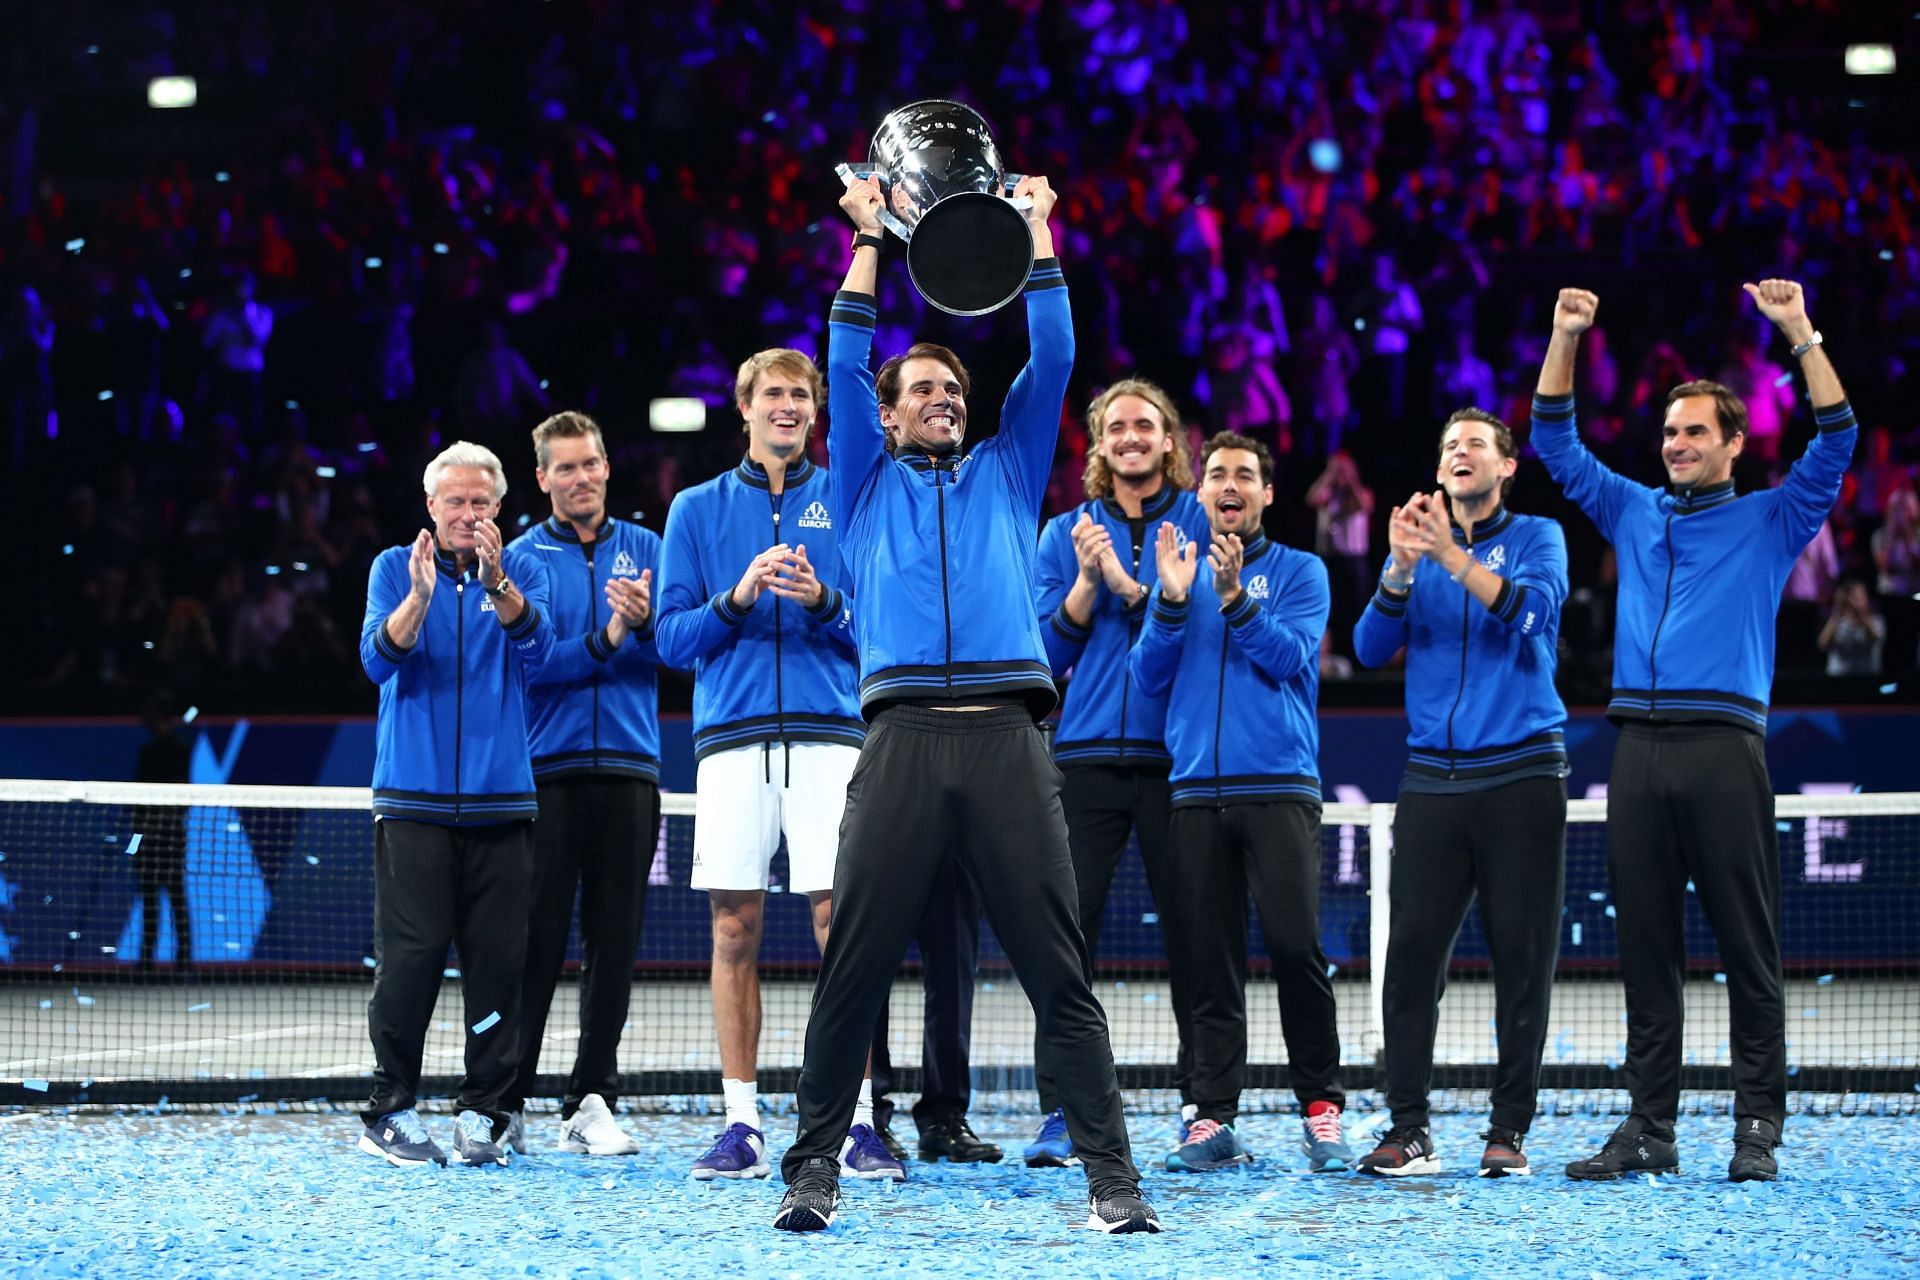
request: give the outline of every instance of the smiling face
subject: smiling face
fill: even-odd
[[[550,496],[555,515],[572,525],[596,528],[603,522],[610,469],[595,435],[556,437],[546,442],[547,463],[535,471],[540,489]]]
[[[750,394],[737,405],[747,425],[751,451],[790,459],[803,449],[817,411],[811,378],[803,370],[773,366],[756,374]]]
[[[1734,461],[1744,451],[1745,433],[1734,434],[1730,439],[1723,435],[1714,398],[1710,395],[1687,395],[1669,403],[1663,428],[1662,459],[1671,482],[1678,489],[1718,484],[1730,479]]]
[[[1493,425],[1483,421],[1464,419],[1448,426],[1443,436],[1436,479],[1453,504],[1476,507],[1485,502],[1498,500],[1504,481],[1513,476],[1517,468],[1517,459],[1502,452],[1498,431]]]
[[[440,471],[435,492],[427,497],[427,505],[440,546],[456,553],[472,553],[476,545],[476,529],[481,521],[491,518],[498,506],[494,498],[494,475],[482,466],[448,465]]]
[[[1237,534],[1245,541],[1260,532],[1262,513],[1272,501],[1272,485],[1262,480],[1260,458],[1251,450],[1228,447],[1215,450],[1207,459],[1198,492],[1199,499],[1214,532],[1221,534]]]
[[[963,387],[957,374],[941,359],[918,357],[906,361],[900,368],[900,396],[893,405],[880,405],[881,424],[896,438],[898,448],[916,451],[946,452],[959,446],[965,434],[966,412]]]
[[[1114,399],[1105,409],[1098,427],[1100,435],[1098,450],[1115,478],[1140,483],[1161,473],[1167,456],[1173,451],[1173,441],[1159,409],[1141,396],[1123,395]]]

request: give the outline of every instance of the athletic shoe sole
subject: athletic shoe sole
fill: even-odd
[[[472,1160],[456,1151],[449,1155],[450,1163],[475,1168],[494,1166],[507,1167],[509,1163],[509,1158],[506,1152],[502,1151],[497,1159],[484,1158],[477,1160]]]
[[[886,1169],[859,1171],[843,1164],[840,1173],[841,1177],[869,1181],[888,1180],[903,1182],[908,1180],[904,1169]]]
[[[1046,1155],[1028,1155],[1023,1157],[1025,1165],[1029,1168],[1067,1168],[1080,1166],[1083,1162],[1076,1156],[1061,1157],[1048,1154]]]
[[[639,1151],[638,1144],[630,1141],[616,1147],[603,1146],[597,1147],[577,1139],[562,1137],[558,1148],[563,1152],[601,1157],[637,1155]]]
[[[707,1169],[695,1169],[690,1171],[690,1176],[693,1180],[708,1181],[719,1179],[740,1180],[766,1178],[770,1173],[770,1164],[760,1163],[741,1170],[730,1171]]]
[[[1249,1165],[1254,1162],[1251,1154],[1244,1154],[1220,1161],[1189,1163],[1181,1159],[1177,1154],[1167,1156],[1166,1167],[1171,1171],[1201,1173],[1213,1172],[1240,1165]]]
[[[1091,1211],[1085,1225],[1089,1229],[1108,1234],[1159,1234],[1163,1229],[1157,1219],[1146,1215],[1136,1214],[1118,1222],[1108,1222]]]
[[[1483,1178],[1520,1177],[1530,1177],[1533,1172],[1529,1164],[1518,1166],[1492,1166],[1482,1165],[1477,1172],[1477,1176]]]
[[[409,1168],[445,1162],[428,1159],[413,1160],[402,1157],[387,1149],[382,1147],[372,1139],[363,1135],[358,1142],[358,1147],[362,1152],[382,1158],[391,1165],[402,1168]]]
[[[1636,1176],[1679,1176],[1682,1171],[1680,1166],[1676,1165],[1671,1167],[1661,1168],[1624,1170],[1612,1173],[1585,1174],[1568,1171],[1567,1176],[1570,1180],[1594,1182],[1610,1182]]]
[[[1443,1165],[1437,1156],[1424,1156],[1415,1158],[1400,1166],[1375,1165],[1371,1166],[1362,1163],[1357,1167],[1357,1171],[1365,1174],[1389,1177],[1428,1176],[1440,1173]]]
[[[837,1210],[831,1211],[822,1219],[819,1213],[811,1207],[798,1206],[778,1212],[773,1224],[776,1229],[794,1232],[807,1232],[827,1230],[837,1218]]]

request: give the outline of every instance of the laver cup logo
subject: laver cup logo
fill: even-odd
[[[831,529],[832,525],[828,510],[821,501],[813,501],[798,518],[797,525],[803,529]]]

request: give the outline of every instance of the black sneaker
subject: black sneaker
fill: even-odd
[[[907,1150],[891,1132],[890,1121],[886,1123],[878,1123],[874,1125],[875,1132],[881,1144],[892,1158],[904,1164],[909,1158]]]
[[[798,1232],[822,1231],[831,1226],[836,1217],[839,1198],[838,1162],[833,1158],[816,1158],[805,1160],[797,1175],[791,1180],[773,1224],[776,1229]]]
[[[1087,1227],[1107,1234],[1158,1233],[1162,1229],[1157,1214],[1141,1194],[1137,1184],[1129,1181],[1117,1181],[1097,1187],[1091,1192]]]
[[[1003,1157],[1003,1151],[998,1145],[979,1139],[964,1117],[956,1116],[937,1120],[921,1131],[919,1139],[919,1157],[922,1161],[935,1162],[945,1159],[958,1163],[998,1163]]]
[[[1487,1178],[1514,1176],[1530,1176],[1532,1171],[1523,1147],[1526,1135],[1516,1130],[1492,1124],[1481,1136],[1486,1143],[1480,1163],[1477,1176]]]
[[[1779,1175],[1778,1164],[1773,1152],[1779,1144],[1778,1128],[1769,1121],[1750,1117],[1737,1120],[1734,1153],[1729,1165],[1729,1180],[1736,1183],[1754,1181],[1775,1181]]]
[[[1675,1141],[1649,1133],[1641,1117],[1631,1116],[1615,1130],[1595,1156],[1569,1163],[1566,1167],[1567,1177],[1577,1180],[1610,1181],[1629,1173],[1670,1174],[1677,1175],[1681,1172]]]
[[[1389,1177],[1421,1176],[1439,1173],[1442,1167],[1427,1129],[1410,1125],[1393,1127],[1383,1136],[1374,1149],[1358,1161],[1356,1167],[1360,1172]]]

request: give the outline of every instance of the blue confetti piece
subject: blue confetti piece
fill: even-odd
[[[1725,985],[1728,981],[1726,973],[1715,973],[1714,980],[1716,984]]]
[[[83,1007],[90,1007],[94,1006],[96,1002],[94,997],[75,992],[74,997],[77,1004]]]
[[[1788,821],[1776,821],[1776,827],[1777,831],[1785,833],[1791,831],[1791,823]]]
[[[320,859],[314,855],[306,855],[306,863],[311,866],[316,866],[320,865]]]
[[[30,1078],[22,1081],[23,1087],[31,1091],[46,1093],[49,1089],[49,1083],[46,1079]]]
[[[1604,914],[1609,918],[1617,918],[1617,911],[1616,907],[1612,905],[1608,905],[1605,909]]]
[[[1819,1017],[1819,1011],[1817,1007],[1803,1008],[1801,1016],[1805,1019],[1811,1019]]]
[[[1605,901],[1607,894],[1603,891],[1593,891],[1588,894],[1589,900],[1593,902],[1601,902]]]
[[[1779,387],[1790,385],[1792,381],[1792,373],[1783,373],[1774,380],[1774,386]]]
[[[125,851],[127,855],[131,856],[136,854],[140,846],[142,838],[142,833],[134,833],[131,837]]]
[[[443,970],[443,977],[450,979],[458,979],[461,971],[457,968],[450,967]]]
[[[1883,695],[1890,695],[1896,692],[1898,688],[1897,682],[1884,684],[1878,687],[1878,692]]]
[[[1333,977],[1338,973],[1338,965],[1330,962],[1327,966],[1326,973],[1329,978]]]
[[[500,1014],[496,1011],[491,1013],[478,1022],[472,1025],[471,1030],[473,1034],[478,1035],[483,1034],[499,1023],[501,1019]]]
[[[1818,985],[1829,985],[1833,983],[1835,979],[1835,975],[1831,974],[1825,974],[1819,976],[1816,980]]]
[[[39,1007],[44,1010],[52,1009],[54,1002],[50,999],[43,999],[39,1001]]]
[[[1583,929],[1581,923],[1575,922],[1571,927],[1571,944],[1575,946],[1582,946],[1583,938]]]
[[[1159,921],[1158,913],[1152,912],[1142,913],[1141,922],[1144,925],[1157,925]]]
[[[362,961],[363,967],[369,969],[373,969],[377,967],[377,961],[375,957],[369,956],[363,956]]]
[[[211,1008],[211,1002],[204,1002],[189,1006],[187,1012],[192,1013],[204,1011]]]

